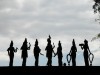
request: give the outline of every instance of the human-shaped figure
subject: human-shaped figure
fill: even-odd
[[[58,44],[57,53],[56,52],[55,56],[58,55],[58,60],[59,66],[62,66],[62,56],[63,58],[62,49],[61,43],[60,40]]]
[[[35,66],[38,66],[39,58],[39,54],[41,50],[38,45],[38,40],[36,39],[35,43],[34,52],[35,62]]]
[[[72,66],[76,66],[76,54],[77,50],[75,42],[75,40],[73,38],[72,45],[70,52],[71,57],[72,61]]]
[[[13,62],[14,56],[14,52],[17,52],[17,47],[15,51],[15,48],[13,46],[13,41],[11,41],[10,45],[11,46],[7,49],[10,60],[9,65],[11,68],[13,66]]]
[[[21,48],[22,52],[21,58],[23,59],[22,66],[26,66],[26,62],[28,55],[27,49],[28,50],[30,50],[31,44],[29,42],[29,48],[27,44],[28,43],[27,40],[27,38],[25,38],[25,42],[24,40],[23,44]]]
[[[47,40],[48,43],[45,49],[47,51],[46,55],[47,59],[48,57],[47,66],[52,66],[52,53],[54,53],[55,54],[53,50],[55,47],[56,46],[52,46],[51,42],[51,38],[49,34],[49,38]],[[53,43],[53,45],[54,45],[54,44]]]
[[[89,62],[88,57],[89,59],[89,54],[90,50],[88,44],[88,42],[85,38],[84,43],[85,44],[80,44],[82,51],[84,48],[83,56],[84,54],[84,58],[85,66],[89,66]]]

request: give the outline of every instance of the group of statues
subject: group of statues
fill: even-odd
[[[94,58],[94,55],[91,53],[90,49],[89,50],[88,41],[85,38],[84,43],[79,44],[79,46],[81,46],[81,49],[84,50],[83,55],[84,57],[85,66],[92,66],[92,63]],[[72,66],[76,66],[76,52],[77,52],[77,49],[74,38],[72,42],[72,46],[69,54],[67,55],[67,61],[68,61],[68,64],[70,66],[70,62],[72,58]],[[70,57],[70,58],[69,57]],[[68,58],[69,58],[69,59]]]
[[[51,37],[49,34],[49,37],[47,39],[47,45],[45,49],[46,51],[46,56],[48,60],[46,65],[48,66],[52,66],[52,58],[53,54],[55,58],[55,56],[58,56],[58,65],[61,66],[67,66],[65,65],[67,64],[62,62],[63,55],[62,50],[62,46],[60,40],[58,43],[57,51],[55,54],[54,49],[55,47],[54,42],[52,46],[51,41]],[[88,42],[85,38],[84,45],[83,43],[78,45],[81,46],[81,49],[84,50],[84,54],[83,52],[84,56],[85,66],[92,66],[92,64],[94,56],[90,51],[88,44]],[[66,56],[69,67],[70,65],[71,59],[72,61],[72,66],[76,66],[76,56],[77,48],[75,42],[75,41],[73,38],[72,45],[72,46],[69,54]],[[20,49],[21,51],[22,49],[22,53],[21,58],[23,59],[22,64],[22,66],[26,66],[26,63],[28,55],[28,50],[30,50],[31,46],[31,44],[29,43],[27,42],[27,38],[25,38],[25,40],[22,45]],[[38,45],[38,40],[36,39],[33,51],[35,59],[35,66],[38,66],[39,58],[39,54],[43,55],[45,55],[41,53],[41,50],[39,46]],[[13,46],[13,41],[11,41],[10,45],[11,46],[7,49],[10,60],[9,65],[11,68],[13,66],[14,52],[18,52],[17,51],[18,48],[15,49]],[[90,57],[92,54],[92,59],[90,59]],[[28,48],[28,43],[29,45],[29,46]],[[90,64],[89,62],[90,60]]]

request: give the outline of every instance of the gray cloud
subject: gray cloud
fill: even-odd
[[[0,9],[2,10],[8,8],[16,8],[17,6],[16,0],[8,0],[10,1],[6,0],[1,0],[0,3]]]

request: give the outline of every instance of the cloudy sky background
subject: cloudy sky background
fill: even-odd
[[[47,39],[49,34],[51,35],[52,39],[52,43],[54,42],[56,47],[54,48],[55,52],[56,52],[58,44],[58,42],[60,39],[62,44],[63,50],[63,62],[67,64],[66,56],[69,52],[71,47],[73,38],[75,39],[77,48],[78,49],[76,61],[77,62],[77,66],[84,66],[83,52],[79,46],[79,43],[83,43],[85,38],[86,39],[89,41],[89,46],[91,51],[94,55],[95,57],[93,62],[93,66],[100,66],[100,45],[99,40],[94,40],[96,41],[91,42],[91,39],[95,36],[100,32],[100,27],[99,23],[95,22],[95,17],[96,19],[98,15],[94,15],[92,7],[92,5],[95,3],[91,0],[0,0],[0,66],[8,66],[9,64],[9,58],[7,54],[7,49],[9,46],[11,40],[15,41],[14,42],[14,47],[18,47],[19,49],[17,53],[15,53],[14,64],[14,66],[21,66],[22,62],[21,56],[21,52],[20,48],[26,36],[27,39],[28,37],[28,42],[30,42],[32,46],[30,51],[28,51],[28,54],[29,56],[27,60],[27,66],[34,66],[34,59],[33,50],[36,37],[39,41],[39,45],[42,51],[40,52],[43,53],[46,55],[45,48],[47,44]],[[44,56],[42,56],[40,55],[39,65],[41,66],[45,66],[46,64],[47,58]],[[58,63],[57,57],[53,58],[53,65],[57,67]]]

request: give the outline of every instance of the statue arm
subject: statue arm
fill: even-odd
[[[23,49],[23,45],[20,49],[21,51]]]
[[[13,46],[13,52],[17,52],[17,48],[16,46],[16,50]]]
[[[58,47],[57,49],[57,53],[56,52],[54,58],[57,54],[58,55]]]
[[[81,46],[82,51],[84,47],[85,46]]]
[[[69,53],[71,56],[72,50],[72,46],[71,49]]]
[[[77,53],[77,49],[76,47],[76,51]]]
[[[10,55],[9,51],[9,47],[7,50],[8,51],[8,55]]]
[[[47,47],[44,49],[47,50]]]
[[[89,45],[88,48],[89,53],[91,53],[90,48],[89,50]]]
[[[28,46],[27,50],[30,50],[31,46],[31,44],[29,42],[29,48]]]

